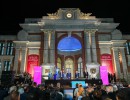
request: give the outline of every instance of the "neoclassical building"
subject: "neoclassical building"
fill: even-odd
[[[17,35],[0,35],[0,75],[3,69],[5,71],[13,70],[18,73],[26,71],[32,74],[34,66],[43,66],[44,73],[48,73],[48,71],[52,71],[56,67],[61,70],[70,71],[73,78],[76,70],[80,73],[80,77],[84,76],[83,75],[83,71],[92,66],[107,66],[108,72],[114,74],[112,73],[116,73],[117,78],[123,78],[123,77],[127,80],[129,79],[130,67],[130,45],[129,41],[130,39],[130,35],[124,35],[120,30],[116,29],[119,25],[119,23],[115,23],[113,18],[96,18],[95,16],[91,16],[91,13],[84,13],[77,8],[61,8],[56,12],[48,15],[41,18],[25,18],[25,22],[19,24],[22,28]]]

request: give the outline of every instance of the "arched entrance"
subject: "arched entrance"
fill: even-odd
[[[69,32],[67,33],[69,34],[61,34],[63,33],[56,34],[59,36],[56,44],[57,49],[56,50],[56,66],[60,67],[62,71],[71,72],[71,78],[75,78],[75,72],[78,71],[78,63],[79,65],[78,61],[79,57],[82,57],[83,55],[82,40],[81,36],[77,35],[77,33]],[[83,71],[83,61],[82,59],[80,62],[80,68],[82,65],[82,69],[81,67],[82,70],[80,70],[80,74],[81,73],[80,77],[82,77],[82,73],[84,72],[82,72],[81,71]],[[61,64],[58,59],[60,58],[61,60]]]
[[[58,56],[57,61],[57,67],[60,71],[61,69],[61,60]]]
[[[83,66],[82,59],[81,56],[78,60],[78,67],[79,77],[83,77]]]
[[[71,73],[71,78],[74,78],[74,70],[73,72],[74,67],[74,63],[72,59],[71,58],[67,58],[65,61],[65,69],[66,73],[70,73],[69,72]]]

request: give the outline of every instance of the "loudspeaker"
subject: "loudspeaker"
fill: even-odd
[[[1,83],[4,84],[11,84],[13,82],[14,76],[14,71],[2,71],[1,79]]]

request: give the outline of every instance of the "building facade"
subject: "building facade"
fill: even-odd
[[[86,67],[93,66],[107,66],[108,72],[113,74],[114,72],[118,78],[124,78],[127,80],[129,79],[130,69],[130,45],[129,41],[130,39],[130,35],[123,35],[120,30],[116,29],[119,25],[119,23],[115,23],[113,18],[96,18],[95,16],[91,16],[91,13],[85,13],[81,12],[79,8],[60,8],[57,12],[52,14],[48,14],[48,16],[44,16],[41,18],[25,18],[25,22],[19,24],[22,28],[17,35],[0,35],[0,75],[2,71],[7,71],[12,70],[18,73],[22,72],[27,71],[32,74],[34,66],[49,66],[45,71],[46,74],[51,70],[56,67],[61,70],[70,71],[73,78],[75,72],[78,71],[81,78],[83,75],[83,71],[88,69]]]

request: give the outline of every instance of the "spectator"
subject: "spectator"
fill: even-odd
[[[116,95],[116,100],[126,100],[130,100],[130,99],[128,99],[127,92],[128,91],[123,90],[119,90]]]

